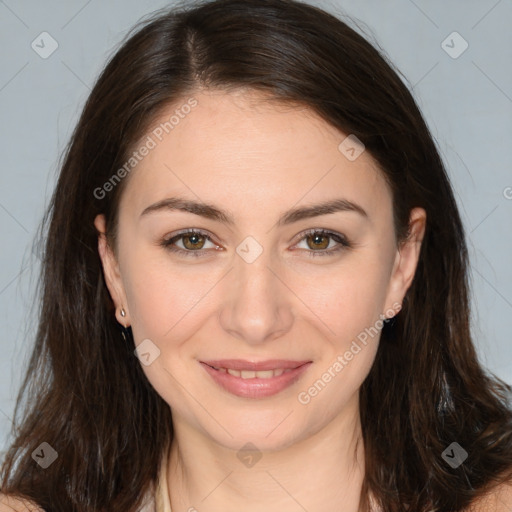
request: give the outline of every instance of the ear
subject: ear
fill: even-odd
[[[396,255],[390,279],[386,301],[386,311],[394,310],[398,313],[406,293],[410,286],[413,280],[419,259],[420,251],[426,227],[426,213],[424,209],[418,207],[411,210],[409,221],[409,230],[407,239],[399,244]],[[391,317],[388,313],[386,316]]]
[[[129,314],[125,292],[120,273],[119,265],[112,249],[108,243],[106,235],[106,224],[104,214],[98,214],[95,219],[94,224],[98,232],[98,250],[102,264],[105,282],[116,308],[116,318],[118,322],[126,327],[130,324],[129,318]],[[125,317],[121,316],[121,309],[125,310]]]

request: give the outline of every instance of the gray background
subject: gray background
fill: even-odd
[[[344,12],[357,19],[371,41],[377,42],[407,79],[438,144],[453,183],[467,232],[471,260],[473,328],[479,354],[484,365],[507,382],[512,383],[512,273],[510,265],[512,253],[512,30],[512,2],[505,0],[435,0],[331,0],[310,2],[341,16]],[[46,0],[0,0],[0,113],[1,117],[0,162],[0,451],[6,447],[16,395],[32,345],[37,310],[33,298],[40,263],[32,250],[32,241],[56,179],[59,158],[70,136],[84,102],[99,72],[116,45],[139,18],[171,3],[157,0],[76,0],[70,1]],[[44,60],[31,46],[33,41],[41,45],[41,32],[48,32],[58,43],[57,51]],[[456,58],[464,42],[456,37],[445,38],[456,30],[470,46]],[[49,49],[49,39],[45,39],[44,48]]]

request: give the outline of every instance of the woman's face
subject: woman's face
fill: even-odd
[[[234,449],[250,441],[261,449],[275,450],[297,442],[358,411],[358,391],[370,369],[377,350],[383,315],[393,317],[414,275],[424,224],[424,210],[413,209],[411,242],[397,248],[393,226],[391,193],[370,154],[349,140],[340,145],[347,137],[306,109],[279,108],[264,103],[253,93],[216,92],[200,92],[167,110],[139,145],[149,149],[140,151],[121,198],[116,257],[100,236],[100,249],[109,290],[118,308],[126,310],[125,318],[117,311],[118,322],[132,327],[136,345],[141,344],[141,365],[151,384],[173,410],[173,421]],[[97,230],[104,231],[103,216],[96,219]],[[336,201],[338,208],[322,209],[323,204]],[[308,230],[329,232],[312,234]]]

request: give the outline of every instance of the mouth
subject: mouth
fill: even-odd
[[[297,381],[313,361],[270,360],[259,362],[253,362],[241,360],[218,360],[216,361],[199,362],[207,372],[220,387],[234,395],[247,398],[262,398],[274,395],[282,391]]]

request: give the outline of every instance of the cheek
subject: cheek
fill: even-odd
[[[180,272],[177,266],[172,268],[162,259],[157,260],[143,257],[144,265],[131,265],[128,271],[129,278],[125,284],[127,299],[130,306],[130,314],[134,331],[136,341],[141,337],[161,340],[169,337],[175,328],[181,331],[186,324],[187,316],[199,305],[207,290],[205,286],[204,275],[192,272]]]
[[[186,382],[186,370],[183,365],[186,360],[190,359],[193,348],[189,342],[207,316],[205,294],[212,285],[205,282],[204,275],[194,271],[183,272],[176,266],[171,267],[165,258],[157,258],[148,253],[138,255],[134,253],[126,267],[127,280],[124,284],[129,305],[134,341],[137,346],[148,338],[158,349],[158,355],[150,365],[142,365],[142,369],[151,385],[163,399],[174,407],[180,408],[180,404],[186,403],[187,397],[180,382]]]
[[[360,258],[350,257],[336,265],[305,269],[290,276],[293,283],[293,290],[298,290],[301,299],[310,309],[309,317],[316,317],[315,324],[324,324],[323,329],[330,339],[334,339],[339,344],[349,343],[355,337],[366,328],[374,325],[384,311],[387,290],[389,282],[388,261],[371,255],[364,258],[362,254]]]
[[[327,275],[316,274],[315,279],[303,279],[302,289],[305,294],[304,302],[312,305],[308,321],[314,323],[316,334],[323,332],[326,343],[319,344],[317,352],[317,364],[310,378],[304,384],[297,398],[299,403],[308,406],[305,410],[310,411],[318,422],[331,420],[346,404],[360,387],[370,371],[377,352],[383,322],[379,315],[383,313],[388,278],[385,264],[374,262],[372,266],[368,266],[369,260],[363,264],[355,263],[338,268],[338,272],[332,272]]]

